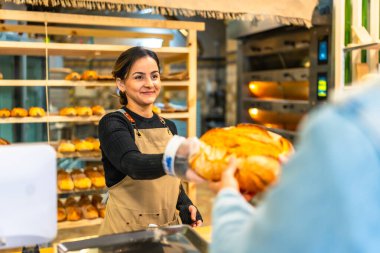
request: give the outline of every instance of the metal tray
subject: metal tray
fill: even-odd
[[[154,253],[170,253],[175,252],[198,253],[208,253],[208,243],[202,238],[188,225],[177,225],[175,226],[155,228],[119,234],[109,235],[99,237],[80,241],[67,242],[59,244],[57,248],[58,253],[76,252],[85,253],[122,253],[126,252],[141,253],[145,252]]]

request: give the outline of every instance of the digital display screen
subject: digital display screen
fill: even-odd
[[[317,78],[317,100],[322,101],[322,100],[326,100],[328,95],[328,84],[327,73],[318,73]]]
[[[328,60],[328,41],[327,37],[325,37],[321,40],[318,40],[318,64],[327,64]]]

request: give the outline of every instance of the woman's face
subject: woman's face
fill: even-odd
[[[132,66],[129,73],[124,82],[123,85],[118,85],[120,90],[123,92],[125,91],[128,99],[128,104],[132,103],[137,105],[141,107],[149,106],[153,104],[158,96],[159,95],[161,86],[159,70],[156,61],[152,58],[147,56],[137,60]]]

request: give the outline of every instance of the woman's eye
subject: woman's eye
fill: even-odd
[[[139,80],[143,79],[143,76],[135,76],[134,79]]]
[[[159,75],[157,74],[153,75],[152,74],[152,79],[155,80],[159,78]]]

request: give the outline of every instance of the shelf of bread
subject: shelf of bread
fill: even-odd
[[[16,87],[37,86],[60,87],[115,87],[115,81],[85,81],[79,80],[81,81],[59,80],[0,80],[0,86],[12,86]],[[161,85],[164,87],[185,87],[189,86],[189,80],[178,81],[172,80],[174,81],[161,81]]]
[[[27,123],[57,123],[61,122],[62,123],[85,123],[98,122],[103,116],[67,116],[62,116],[55,114],[50,114],[49,116],[37,117],[14,117],[0,118],[0,124],[4,124]],[[172,113],[165,113],[159,114],[163,117],[169,119],[188,119],[189,116],[189,112],[176,112]]]
[[[74,152],[66,152],[68,153],[62,152],[56,152],[57,156],[57,158],[61,159],[64,158],[93,158],[97,160],[100,160],[101,156],[101,152],[99,151],[90,151],[82,152],[76,151]]]
[[[97,219],[87,220],[89,219],[84,219],[77,221],[67,221],[59,222],[58,225],[58,229],[68,229],[84,227],[91,226],[99,225],[103,222],[103,218],[95,218]]]
[[[116,58],[123,52],[133,46],[121,45],[86,44],[58,43],[30,42],[6,41],[0,41],[0,55],[30,55],[35,56],[58,55],[93,58]],[[189,47],[163,47],[159,48],[150,48],[156,52],[158,56],[166,62],[177,61],[182,59],[185,60],[189,51]]]

